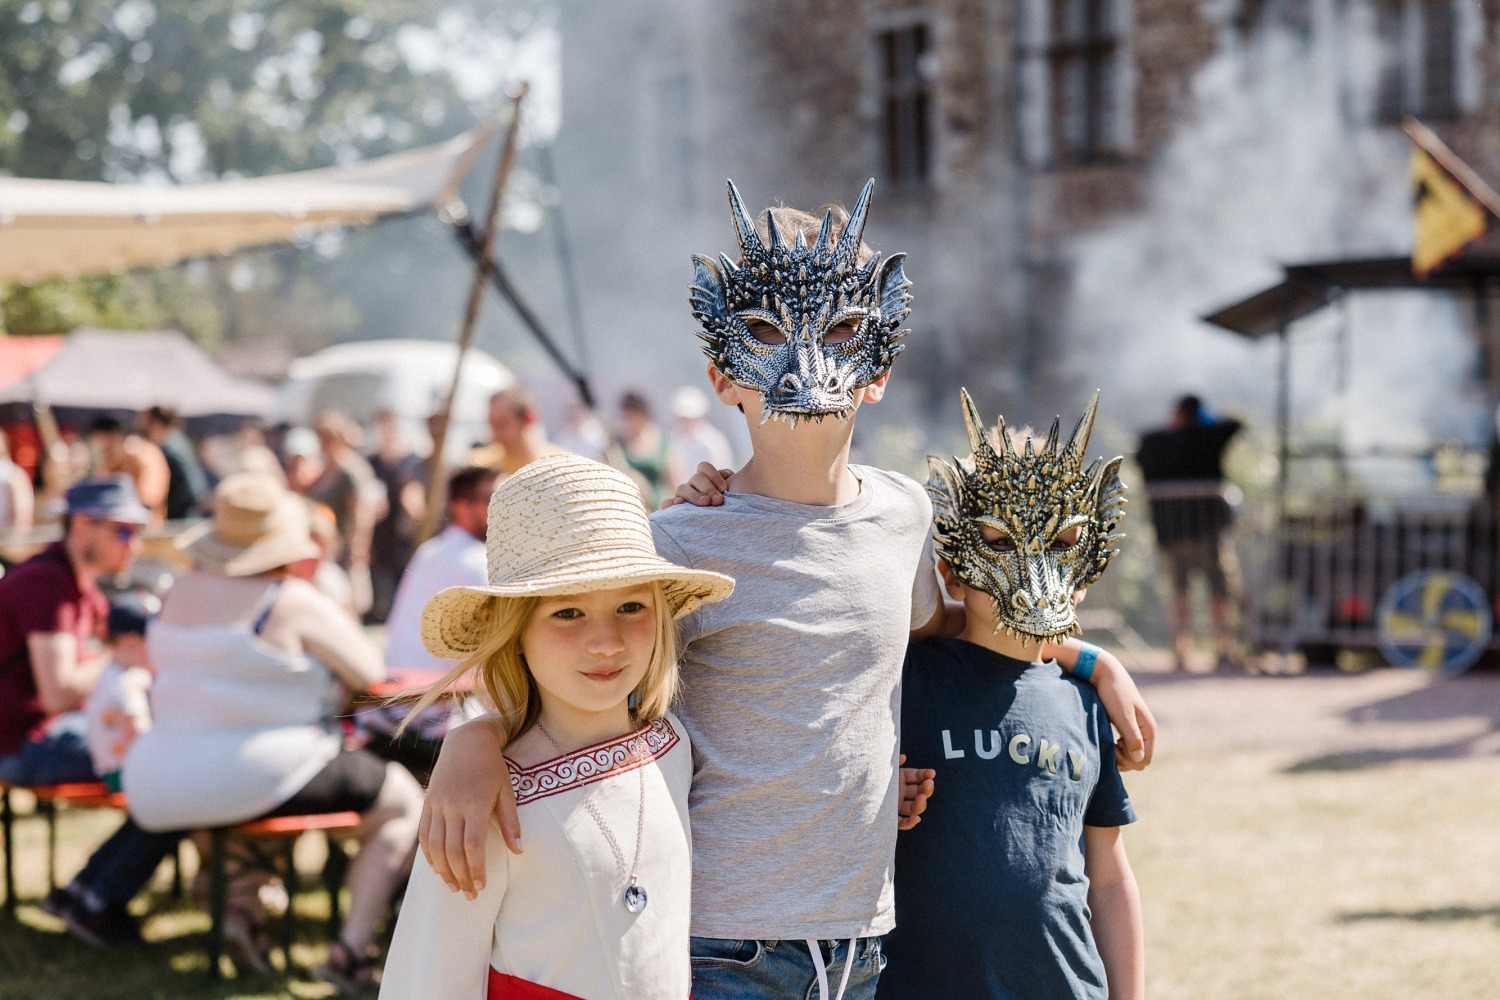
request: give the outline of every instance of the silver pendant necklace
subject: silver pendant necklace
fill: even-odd
[[[634,858],[628,869],[621,847],[587,791],[584,792],[584,804],[614,853],[618,869],[628,881],[622,895],[624,905],[630,913],[640,913],[646,908],[648,901],[646,890],[639,883],[637,874],[643,838],[645,794],[644,781],[644,767],[636,767],[639,783],[639,798],[637,832]],[[536,727],[560,754],[567,753],[538,720]],[[632,739],[632,757],[639,753]]]

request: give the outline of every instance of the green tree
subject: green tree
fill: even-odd
[[[417,0],[0,0],[0,171],[19,176],[80,180],[183,182],[283,172],[343,163],[451,136],[494,108],[499,95],[479,92],[433,52],[453,37],[515,39],[537,28],[546,12],[542,0],[494,3],[470,0],[442,7]],[[3,289],[0,300],[5,329],[12,333],[57,332],[85,322],[137,327],[176,325],[205,341],[285,329],[288,321],[334,334],[358,321],[347,302],[328,302],[317,289],[318,252],[267,252],[196,267]]]

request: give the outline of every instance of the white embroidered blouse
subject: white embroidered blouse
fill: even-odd
[[[490,969],[589,1000],[686,1000],[690,994],[689,927],[691,849],[688,814],[692,761],[688,736],[671,714],[634,733],[525,768],[509,761],[521,822],[524,854],[511,855],[492,822],[486,844],[487,883],[474,901],[449,891],[418,853],[386,964],[380,996],[384,1000],[485,1000]],[[627,880],[606,837],[584,802],[591,799],[628,862],[633,858],[644,777],[644,821],[638,880],[649,896],[641,913],[631,913],[622,902]]]

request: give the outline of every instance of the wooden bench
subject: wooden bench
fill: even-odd
[[[211,845],[208,858],[210,927],[208,946],[208,972],[211,980],[219,980],[222,975],[229,880],[226,844],[230,834],[244,838],[251,852],[250,868],[275,874],[284,880],[288,897],[288,908],[280,926],[283,973],[289,975],[296,971],[291,955],[295,934],[295,901],[300,888],[300,879],[295,863],[294,848],[303,834],[316,831],[327,833],[354,830],[363,819],[359,813],[350,811],[307,815],[272,817],[210,831]],[[345,858],[334,837],[328,837],[329,862],[324,868],[323,883],[329,898],[329,940],[337,936],[341,922],[339,893],[342,888]],[[282,842],[271,850],[254,843],[257,838],[280,837]]]
[[[36,814],[44,817],[47,825],[47,860],[49,892],[58,888],[56,868],[57,838],[57,815],[59,805],[74,808],[109,808],[123,811],[126,807],[124,794],[112,791],[103,782],[84,782],[37,786],[12,786],[0,781],[0,833],[3,837],[5,912],[13,916],[16,902],[14,879],[14,822],[16,818],[11,793],[20,790],[30,794],[36,802]],[[174,853],[174,890],[180,896],[182,892],[180,861]]]

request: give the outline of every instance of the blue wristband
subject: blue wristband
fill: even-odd
[[[1078,656],[1071,672],[1076,679],[1083,681],[1089,681],[1093,673],[1101,648],[1085,642],[1080,644]]]

